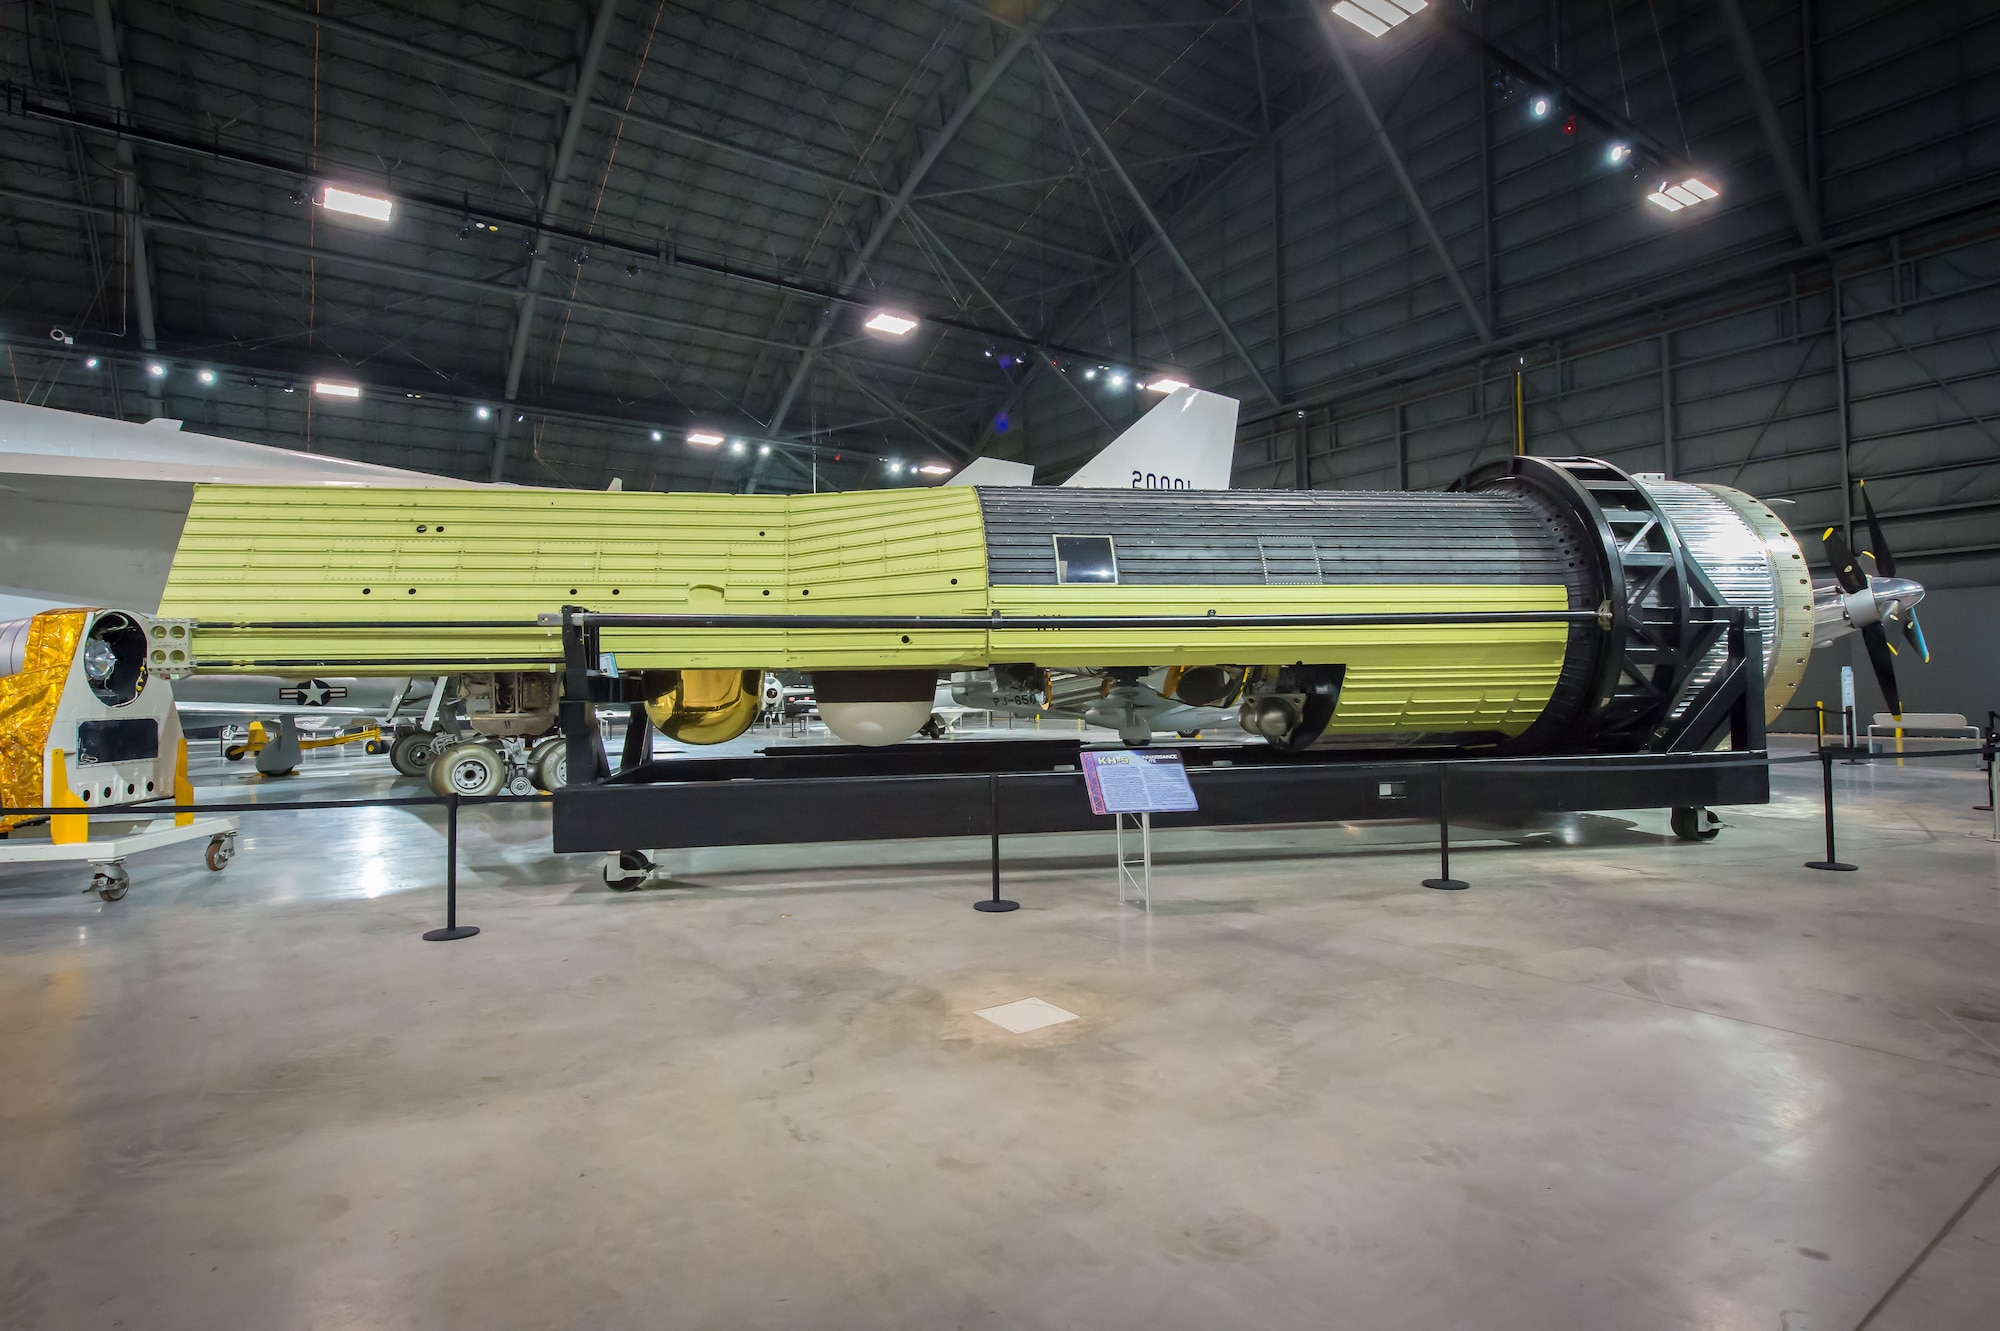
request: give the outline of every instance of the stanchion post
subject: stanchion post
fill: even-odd
[[[1996,786],[1994,778],[1995,770],[1996,742],[2000,742],[2000,732],[1993,724],[1997,718],[1994,713],[1989,712],[1988,724],[1984,729],[1981,742],[1981,757],[1985,769],[1988,798],[1986,803],[1973,805],[1974,811],[1987,811],[1995,813],[1995,840],[2000,840],[2000,801],[1994,798]]]
[[[1449,861],[1448,765],[1440,761],[1437,765],[1437,788],[1440,866],[1439,877],[1422,879],[1422,885],[1429,889],[1449,891],[1467,890],[1470,883],[1451,877]]]
[[[1824,860],[1806,862],[1805,867],[1825,871],[1848,872],[1856,871],[1858,866],[1839,861],[1836,851],[1833,802],[1832,754],[1830,749],[1824,746],[1820,749],[1823,783],[1823,804],[1826,853]]]
[[[1988,801],[1987,807],[1992,817],[1992,829],[1989,840],[2000,844],[2000,767],[1996,767],[1996,736],[1990,731],[1983,746],[1986,766]]]
[[[447,921],[445,927],[426,931],[422,936],[425,941],[453,941],[470,937],[480,933],[479,928],[474,926],[460,926],[457,921],[457,867],[459,795],[455,791],[444,798],[447,812]]]
[[[989,825],[991,840],[991,897],[974,902],[974,908],[980,912],[995,913],[1012,911],[1020,908],[1017,901],[1003,899],[1000,894],[1000,848],[998,774],[990,774],[989,779]]]

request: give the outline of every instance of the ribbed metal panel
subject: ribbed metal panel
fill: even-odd
[[[994,586],[1054,584],[1053,535],[1110,535],[1115,542],[1120,585],[1290,585],[1467,583],[1569,585],[1575,573],[1547,519],[1529,503],[1513,495],[1379,492],[1186,492],[979,488],[985,521],[989,577]]]
[[[1687,551],[1731,605],[1757,610],[1767,670],[1777,648],[1771,632],[1778,619],[1778,593],[1765,543],[1734,509],[1707,490],[1691,484],[1640,478],[1638,483],[1672,522]],[[1690,691],[1698,689],[1714,672],[1722,651],[1719,645]]]

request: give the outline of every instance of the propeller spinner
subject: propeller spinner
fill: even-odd
[[[1894,667],[1897,651],[1889,640],[1885,624],[1896,623],[1921,660],[1929,662],[1929,651],[1914,609],[1925,593],[1920,583],[1895,577],[1895,563],[1864,485],[1861,492],[1872,549],[1862,552],[1873,562],[1874,574],[1865,571],[1839,531],[1829,526],[1822,537],[1838,588],[1840,612],[1846,622],[1861,634],[1874,672],[1891,715],[1901,717],[1902,705]]]

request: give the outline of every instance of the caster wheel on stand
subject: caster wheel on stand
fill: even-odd
[[[635,851],[625,851],[606,856],[601,872],[606,886],[612,891],[629,892],[640,889],[656,866],[645,854]]]
[[[113,863],[94,867],[91,889],[105,902],[115,902],[122,899],[130,889],[130,876],[122,864]]]
[[[1720,832],[1720,819],[1712,810],[1696,807],[1677,807],[1670,811],[1670,827],[1675,836],[1682,841],[1703,842],[1714,840]]]
[[[208,868],[212,871],[221,872],[233,858],[236,852],[236,838],[234,834],[219,834],[211,839],[206,849],[204,858]]]

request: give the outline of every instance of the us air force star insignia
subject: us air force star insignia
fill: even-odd
[[[325,706],[329,701],[345,697],[348,691],[344,686],[332,685],[323,680],[313,679],[299,685],[281,688],[279,692],[282,701],[299,705],[315,707]]]

